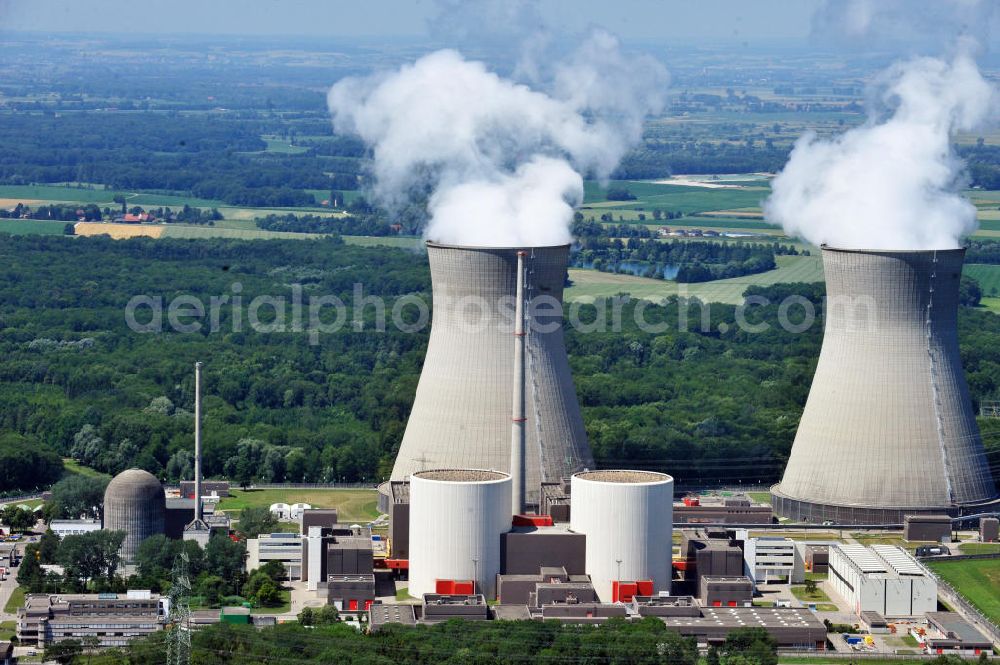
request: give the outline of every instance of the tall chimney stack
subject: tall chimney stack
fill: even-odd
[[[195,362],[195,454],[194,473],[195,477],[194,496],[194,518],[196,522],[202,520],[201,486],[202,472],[201,396],[202,394],[201,381],[203,362]]]
[[[510,474],[512,478],[512,514],[517,515],[524,511],[525,495],[524,455],[525,449],[525,395],[524,376],[525,372],[524,287],[525,280],[524,269],[524,260],[527,253],[523,250],[517,250],[515,322],[514,331],[514,357],[512,427]]]

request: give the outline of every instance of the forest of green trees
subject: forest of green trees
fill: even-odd
[[[300,284],[302,297],[330,293],[351,304],[357,283],[366,295],[385,297],[387,307],[406,294],[430,295],[426,256],[411,250],[346,246],[336,236],[306,241],[171,240],[0,236],[0,400],[0,441],[27,442],[39,457],[16,460],[23,472],[6,480],[9,490],[48,485],[60,472],[62,454],[110,475],[135,464],[169,481],[190,476],[192,460],[193,363],[205,361],[205,472],[245,482],[374,482],[388,475],[409,414],[427,340],[427,328],[415,333],[375,328],[376,306],[364,307],[360,321],[315,339],[301,332],[256,332],[245,324],[234,330],[233,307],[221,307],[215,333],[206,314],[200,332],[135,333],[125,324],[125,306],[136,293],[169,299],[185,293],[207,303],[214,297],[239,295],[247,303],[260,294],[290,298]],[[665,470],[683,484],[772,481],[780,476],[808,390],[821,340],[821,322],[798,334],[776,326],[778,302],[792,292],[821,305],[823,285],[785,285],[753,290],[770,298],[771,306],[750,308],[746,317],[776,323],[759,335],[739,330],[732,305],[690,303],[671,299],[660,305],[621,304],[622,330],[567,330],[567,346],[588,433],[599,465]],[[983,309],[962,308],[960,321],[963,360],[974,400],[1000,399],[1000,317]],[[585,323],[616,309],[603,301],[579,308]],[[667,323],[661,332],[644,331],[634,322],[637,308],[649,323]],[[998,445],[987,431],[987,445]]]

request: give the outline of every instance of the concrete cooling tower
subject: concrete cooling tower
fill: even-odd
[[[515,310],[519,249],[451,246],[427,243],[433,288],[433,317],[428,347],[412,410],[390,479],[401,480],[424,469],[445,468],[488,469],[511,472],[512,416],[516,367],[523,367],[524,434],[522,469],[526,505],[537,505],[541,482],[556,482],[582,469],[594,467],[570,371],[564,342],[561,307],[569,246],[523,248],[526,333],[521,364],[515,362]]]
[[[846,523],[901,523],[905,514],[930,513],[971,514],[998,500],[961,366],[957,330],[959,285],[964,255],[963,249],[931,251],[870,251],[823,248],[823,257],[827,288],[825,334],[816,372],[782,481],[771,489],[776,513],[794,520]]]

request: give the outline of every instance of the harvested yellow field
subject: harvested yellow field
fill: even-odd
[[[136,237],[143,237],[160,238],[166,230],[164,226],[94,222],[82,222],[75,225],[76,235],[81,236],[109,235],[112,239],[124,239]]]
[[[15,208],[19,203],[24,205],[33,206],[37,204],[43,204],[47,203],[46,201],[30,199],[0,198],[0,208]]]

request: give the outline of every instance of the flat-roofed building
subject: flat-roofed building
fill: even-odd
[[[845,599],[854,612],[860,616],[863,612],[876,612],[887,618],[921,616],[937,609],[937,586],[935,581],[910,555],[900,548],[886,545],[876,545],[869,547],[853,544],[835,544],[830,547],[829,581],[838,595]]]
[[[993,644],[974,626],[955,612],[927,612],[928,628],[925,635],[924,647],[928,653],[941,655],[978,656],[983,653],[992,654]]]
[[[247,553],[246,568],[248,572],[258,568],[272,561],[278,561],[284,565],[288,580],[297,580],[302,578],[302,536],[297,533],[272,533],[270,534],[260,534],[257,538],[247,539]]]
[[[748,537],[746,530],[738,530],[736,538],[743,541],[744,572],[753,582],[755,586],[771,583],[801,583],[805,579],[804,562],[795,541],[782,537]]]
[[[319,585],[320,591],[325,590],[328,604],[336,606],[341,612],[365,612],[371,607],[375,599],[375,578],[373,573],[366,574],[332,574],[327,576],[326,582]]]
[[[752,604],[753,592],[753,584],[749,578],[745,576],[724,577],[716,576],[700,576],[699,599],[706,607],[727,607],[748,606]]]
[[[145,591],[130,591],[124,594],[29,594],[17,614],[17,636],[20,644],[34,644],[40,647],[72,639],[79,640],[85,637],[96,637],[103,647],[122,646],[135,637],[147,635],[162,629],[166,611],[165,601],[158,595]]]
[[[100,520],[90,519],[55,519],[50,522],[49,527],[54,534],[62,538],[68,535],[80,535],[101,530],[102,526]]]
[[[904,515],[904,523],[903,538],[907,541],[925,541],[935,542],[950,541],[952,526],[951,516],[945,514],[937,515],[929,514]]]

